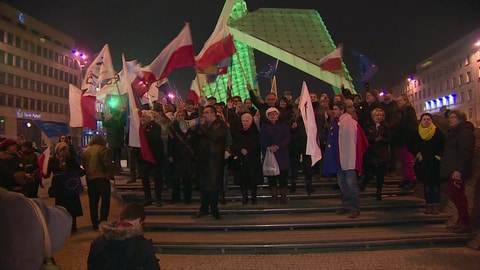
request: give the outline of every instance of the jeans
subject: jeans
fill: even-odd
[[[337,170],[337,174],[338,184],[341,190],[342,194],[342,208],[353,210],[360,210],[358,189],[357,182],[357,174],[356,170],[343,170],[339,164]]]
[[[89,202],[90,216],[93,227],[97,228],[99,223],[103,221],[107,221],[109,215],[110,203],[111,189],[109,180],[104,178],[88,179],[87,182]],[[100,218],[98,216],[98,205],[101,197]]]

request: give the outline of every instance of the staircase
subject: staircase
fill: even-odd
[[[447,231],[445,227],[447,221],[452,217],[448,214],[430,215],[423,214],[424,201],[410,192],[406,192],[397,187],[400,179],[386,178],[382,201],[376,201],[374,182],[364,191],[360,191],[361,215],[354,220],[345,215],[336,215],[334,211],[340,207],[340,192],[336,187],[336,183],[323,178],[314,180],[315,193],[308,196],[305,183],[301,178],[297,183],[297,191],[293,194],[288,194],[288,205],[271,205],[268,185],[262,185],[258,187],[257,205],[242,205],[239,187],[231,184],[225,198],[226,205],[218,205],[223,219],[215,220],[210,215],[195,220],[190,217],[198,211],[200,203],[199,192],[194,190],[192,204],[186,205],[182,203],[170,204],[170,193],[165,191],[163,195],[164,207],[146,206],[147,217],[145,226],[145,237],[151,238],[159,253],[271,253],[318,252],[335,249],[350,250],[383,249],[405,247],[425,247],[451,245],[465,246],[468,240],[473,238],[473,234],[457,234]],[[114,193],[127,202],[144,200],[140,180],[132,184],[126,184],[126,180],[117,180]]]

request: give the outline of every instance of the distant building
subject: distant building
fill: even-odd
[[[53,124],[68,125],[69,121],[68,84],[80,85],[81,69],[78,61],[74,59],[71,51],[75,43],[73,38],[43,23],[4,3],[0,3],[0,136],[7,137],[22,136],[26,139],[36,142],[38,146],[44,146],[50,142],[33,121],[53,122]],[[81,138],[77,138],[79,146]]]
[[[408,93],[411,101],[416,110],[418,118],[423,112],[428,112],[434,114],[441,114],[447,109],[453,110],[458,109],[464,111],[467,115],[469,120],[476,126],[480,126],[480,34],[480,29],[478,29],[424,60],[416,66],[416,73],[403,81],[398,85],[394,87],[394,94],[404,93]]]

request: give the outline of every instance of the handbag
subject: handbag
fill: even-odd
[[[273,152],[269,151],[267,151],[264,159],[263,166],[263,172],[264,176],[275,176],[280,175],[280,169],[277,161],[275,156]]]
[[[43,249],[44,259],[42,265],[40,269],[41,270],[61,270],[61,268],[57,265],[56,264],[52,256],[51,255],[51,241],[46,222],[43,213],[37,204],[32,200],[28,199],[29,202],[32,206],[33,207],[36,214],[42,225],[44,237],[44,251]]]
[[[239,171],[243,169],[244,167],[244,159],[241,155],[237,154],[232,154],[227,160],[227,165],[229,170],[235,171]]]

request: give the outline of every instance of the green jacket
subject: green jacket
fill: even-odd
[[[85,171],[87,181],[93,179],[99,178],[112,179],[114,178],[113,173],[114,172],[111,154],[110,150],[104,146],[100,145],[91,145],[82,153],[81,158],[81,163]]]

